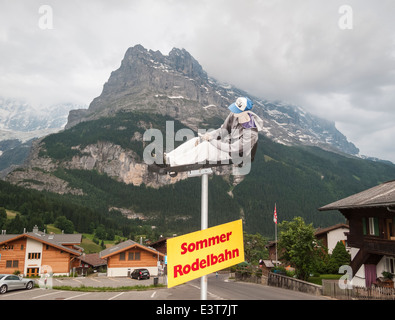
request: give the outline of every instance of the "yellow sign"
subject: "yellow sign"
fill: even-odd
[[[168,263],[167,267],[168,281],[168,288],[172,287],[239,263],[244,261],[244,249],[243,240],[242,219],[232,222],[173,238],[167,240],[167,249]]]

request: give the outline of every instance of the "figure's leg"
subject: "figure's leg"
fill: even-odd
[[[181,145],[172,151],[168,153],[166,153],[166,164],[172,166],[182,165],[187,164],[194,163],[194,157],[193,152],[191,152],[195,147],[196,143],[199,142],[199,138],[192,138]]]
[[[166,155],[167,164],[171,166],[178,166],[183,165],[200,163],[202,164],[208,162],[216,163],[220,161],[224,161],[225,163],[229,162],[230,157],[228,153],[218,149],[207,141],[200,141],[200,138],[193,138],[183,144],[177,148]]]

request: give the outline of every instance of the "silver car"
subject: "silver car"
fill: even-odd
[[[33,288],[34,284],[33,280],[31,279],[20,278],[20,277],[16,275],[4,274],[0,274],[0,294],[3,294],[10,290],[24,289],[28,289],[29,290]]]

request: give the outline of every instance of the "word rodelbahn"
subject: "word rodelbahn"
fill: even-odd
[[[223,253],[215,254],[209,254],[203,258],[197,258],[192,264],[188,264],[182,265],[181,264],[175,265],[173,270],[174,274],[174,278],[185,275],[192,271],[197,271],[214,265],[220,263],[239,257],[240,253],[238,248],[229,250],[225,249]],[[229,242],[232,232],[227,232],[220,235],[213,236],[211,237],[194,242],[189,243],[185,242],[181,244],[181,255],[187,254],[187,252],[191,253],[195,251],[219,244]]]

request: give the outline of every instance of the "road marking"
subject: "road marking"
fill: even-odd
[[[125,293],[123,292],[122,292],[118,294],[108,299],[108,300],[112,300]]]
[[[31,298],[32,299],[38,299],[38,298],[50,295],[55,294],[61,293],[63,291],[56,291],[58,292],[53,292],[38,296]]]
[[[71,280],[78,282],[82,284],[83,282],[77,279],[72,278],[74,279]]]
[[[85,293],[74,296],[64,299],[65,300],[69,300],[79,297],[89,294],[90,294],[90,292],[86,292],[88,293]]]
[[[155,295],[156,293],[156,292],[155,290],[151,296],[152,299]]]
[[[219,300],[223,300],[225,299],[221,297],[208,291],[206,292],[214,298],[221,299]],[[187,284],[199,290],[201,289],[200,286],[195,285],[191,284]]]
[[[4,295],[4,297],[8,297],[14,295],[20,294],[22,293],[26,293],[26,291],[22,289],[23,290],[17,291],[19,292],[14,292],[10,293],[10,291],[6,291],[8,292]]]

